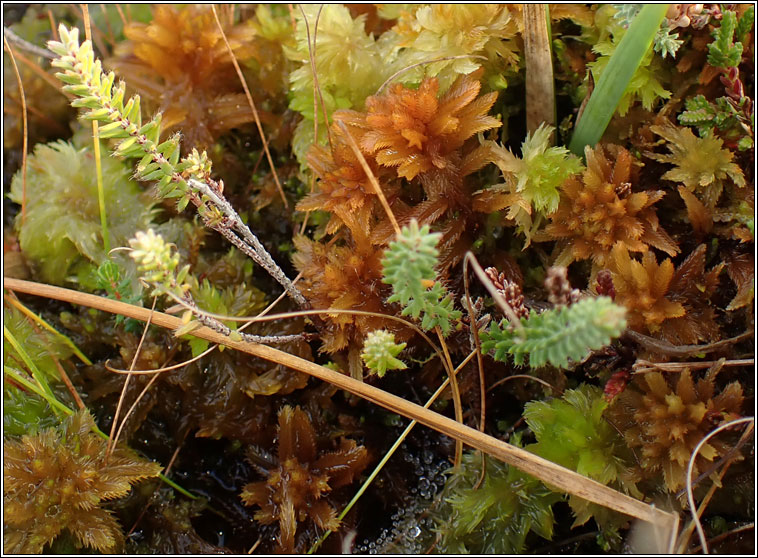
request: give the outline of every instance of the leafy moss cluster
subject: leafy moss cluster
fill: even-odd
[[[78,149],[70,143],[60,141],[49,144],[38,144],[28,162],[25,193],[22,173],[16,174],[11,186],[10,199],[19,204],[26,198],[26,216],[18,215],[16,219],[21,247],[34,266],[39,268],[40,277],[47,282],[61,284],[78,276],[85,276],[106,259],[103,243],[98,202],[98,191],[95,159],[91,148]],[[146,227],[152,220],[154,202],[130,178],[131,168],[115,158],[102,158],[103,189],[110,233],[114,247],[124,245],[136,230]]]
[[[4,501],[5,521],[4,544],[9,551],[20,553],[39,553],[65,529],[74,535],[80,548],[85,546],[101,552],[113,552],[121,548],[123,541],[121,529],[113,515],[99,506],[102,502],[127,495],[131,485],[141,479],[156,476],[163,469],[159,464],[142,459],[126,448],[118,448],[106,459],[106,442],[90,431],[96,426],[88,411],[81,411],[63,422],[60,427],[43,430],[36,435],[25,435],[19,440],[4,441]]]
[[[741,416],[750,397],[754,285],[754,9],[747,5],[335,5],[31,7],[8,31],[4,90],[10,214],[3,233],[7,275],[94,292],[115,301],[183,315],[183,325],[171,333],[98,311],[8,294],[4,310],[5,547],[18,552],[74,550],[72,545],[96,551],[248,551],[254,540],[259,553],[315,550],[330,531],[354,529],[359,538],[374,525],[353,517],[396,515],[407,524],[436,491],[426,473],[460,459],[460,449],[427,432],[395,445],[398,422],[369,403],[286,367],[292,355],[349,375],[418,404],[438,390],[432,409],[632,497],[648,501],[683,490],[686,463],[701,437]],[[629,519],[530,476],[517,467],[471,451],[454,467],[426,519],[419,518],[416,549],[463,553],[522,553],[550,544],[558,551],[618,551]],[[731,429],[703,445],[695,464],[697,498],[718,475],[744,475],[751,458]],[[237,342],[275,345],[276,363],[218,348],[195,336],[201,324]],[[125,499],[131,485],[170,463],[172,476],[153,501],[148,486]],[[410,468],[383,459],[376,478],[363,472],[391,446],[406,457]],[[556,101],[534,96],[534,76],[554,82]],[[352,515],[339,512],[366,478],[373,479]],[[243,326],[231,318],[265,311],[279,314]],[[128,523],[146,534],[139,544],[120,529]],[[120,446],[100,432],[116,419]],[[719,490],[728,499],[738,483],[725,476]],[[91,18],[91,40],[83,40],[82,16]],[[576,534],[583,540],[568,548],[562,538]],[[141,373],[127,377],[113,372],[131,367]],[[751,509],[729,510],[749,522]],[[91,144],[93,120],[99,132],[99,145]],[[8,64],[13,53],[22,83]]]
[[[439,509],[436,529],[441,536],[436,548],[440,553],[461,554],[515,554],[525,552],[527,535],[532,532],[548,540],[552,538],[554,523],[552,505],[561,500],[561,496],[543,485],[535,479],[488,456],[483,458],[475,452],[464,453],[461,469],[450,476],[443,492],[444,503]],[[480,470],[484,462],[486,469],[484,481],[479,485]]]

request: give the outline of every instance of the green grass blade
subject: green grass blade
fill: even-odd
[[[75,355],[86,365],[92,365],[92,363],[73,342],[70,338],[57,330],[38,315],[30,310],[18,301],[13,299],[5,299],[13,306],[29,318],[48,331],[57,337],[68,346],[69,346]]]
[[[22,345],[18,342],[13,334],[9,331],[7,327],[4,326],[4,336],[21,358],[42,390],[49,395],[52,395],[52,391],[47,382],[43,374],[32,360]]]
[[[48,393],[36,383],[30,381],[24,377],[22,373],[7,365],[4,365],[4,373],[10,377],[15,382],[44,399],[51,407],[56,412],[60,411],[67,415],[73,414],[73,411],[56,399],[52,392]]]
[[[645,5],[631,23],[627,31],[613,54],[597,84],[575,129],[569,148],[576,155],[583,156],[585,145],[594,146],[599,142],[613,114],[631,79],[637,70],[643,58],[652,46],[654,38],[668,8],[668,4],[656,4],[654,5]]]
[[[93,142],[96,167],[96,175],[98,195],[98,201],[104,250],[106,253],[110,251],[110,236],[107,221],[103,182],[101,156],[100,144],[98,130],[98,122],[92,121],[93,135]]]

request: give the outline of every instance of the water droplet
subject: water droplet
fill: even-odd
[[[417,525],[412,527],[409,531],[409,536],[415,539],[421,535],[421,530]]]

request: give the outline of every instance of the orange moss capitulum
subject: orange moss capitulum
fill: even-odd
[[[279,433],[278,466],[265,471],[252,456],[250,461],[268,476],[267,480],[247,484],[243,489],[241,497],[245,505],[261,507],[254,515],[255,520],[267,525],[279,521],[281,532],[278,538],[279,551],[292,554],[296,548],[295,536],[298,524],[310,519],[321,529],[335,530],[340,526],[335,510],[323,496],[334,489],[349,484],[368,464],[368,454],[364,446],[359,446],[352,440],[342,439],[338,450],[323,453],[318,457],[316,435],[309,416],[298,407],[284,406],[279,413]]]
[[[714,397],[715,385],[711,374],[696,382],[692,379],[690,371],[686,370],[679,375],[673,388],[660,372],[651,372],[639,377],[622,393],[618,395],[607,412],[609,419],[623,435],[631,448],[641,448],[641,473],[650,476],[662,471],[667,490],[674,492],[685,485],[687,467],[690,457],[696,446],[709,432],[719,425],[739,417],[743,400],[742,388],[738,382],[732,382],[718,395]],[[694,465],[694,476],[705,470],[718,458],[731,449],[731,444],[715,436],[702,446]]]
[[[681,303],[673,301],[666,297],[674,274],[674,266],[671,260],[667,259],[659,265],[653,253],[649,251],[644,254],[641,262],[635,261],[621,243],[613,248],[613,286],[615,290],[615,302],[624,305],[627,309],[628,327],[635,330],[656,333],[664,320],[684,316],[685,310]]]
[[[181,129],[186,148],[208,148],[222,134],[254,119],[229,53],[210,7],[206,5],[190,5],[183,8],[167,5],[158,5],[153,8],[153,20],[148,24],[133,22],[126,26],[124,32],[129,41],[119,44],[115,51],[116,57],[109,62],[120,75],[145,98],[154,102],[163,115],[164,135]],[[224,29],[236,58],[243,60],[254,56],[256,52],[254,28],[241,24]],[[273,115],[259,109],[261,119],[270,123]],[[254,95],[257,88],[251,86],[251,91]]]
[[[332,140],[331,149],[314,144],[307,153],[306,158],[309,166],[319,179],[317,185],[319,190],[308,195],[298,203],[297,210],[302,211],[325,210],[333,214],[326,228],[326,234],[334,234],[344,224],[357,242],[367,241],[371,228],[371,219],[377,197],[373,186],[339,126],[333,124],[330,129]],[[367,162],[371,170],[384,187],[388,172],[379,167],[372,158],[368,158]],[[357,130],[353,129],[351,133],[356,134]]]
[[[411,89],[399,84],[393,84],[387,94],[366,98],[366,114],[349,111],[341,111],[334,117],[343,119],[346,123],[364,130],[359,145],[364,152],[375,156],[377,163],[383,166],[397,168],[398,176],[411,180],[421,174],[433,169],[444,169],[455,162],[450,157],[474,134],[500,126],[498,119],[487,115],[498,94],[494,92],[483,95],[477,99],[481,86],[478,79],[479,71],[458,78],[442,97],[437,98],[439,86],[436,78],[425,78],[417,89]]]
[[[300,285],[304,294],[315,309],[348,309],[375,312],[382,314],[392,314],[392,310],[383,302],[391,293],[390,288],[382,282],[382,271],[381,260],[383,249],[367,245],[334,246],[321,244],[300,235],[293,240],[297,250],[292,261],[303,276]],[[378,329],[386,329],[393,332],[400,330],[396,322],[379,317],[347,314],[334,314],[326,316],[327,325],[322,334],[322,350],[331,354],[347,348],[350,372],[353,377],[361,377],[363,366],[360,355],[365,337],[369,332]]]
[[[610,265],[616,302],[626,307],[629,327],[637,331],[646,332],[675,344],[694,344],[698,342],[715,340],[719,334],[715,311],[709,302],[716,289],[723,264],[718,265],[706,273],[704,269],[706,246],[699,245],[675,271],[672,260],[666,259],[660,265],[651,251],[644,253],[641,263],[634,260],[621,245],[617,245],[612,252],[613,259]]]
[[[555,265],[567,266],[575,260],[591,259],[596,266],[603,267],[609,263],[612,250],[616,244],[632,252],[646,252],[651,245],[673,256],[679,252],[676,244],[659,225],[657,216],[652,206],[663,197],[664,191],[632,192],[632,184],[636,179],[636,171],[631,155],[626,149],[613,145],[585,149],[587,168],[581,178],[571,177],[562,185],[560,206],[550,217],[551,221],[537,240],[558,240]]]

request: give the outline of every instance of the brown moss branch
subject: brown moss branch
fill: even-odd
[[[558,490],[580,497],[589,501],[670,530],[672,544],[677,532],[679,520],[678,515],[663,511],[554,463],[471,428],[423,407],[317,364],[270,347],[251,343],[235,342],[205,327],[200,327],[193,331],[193,335],[305,373],[411,419],[484,452],[537,478]],[[140,320],[146,321],[150,313],[148,309],[101,297],[58,287],[5,277],[3,287],[12,290],[86,306]],[[182,327],[181,319],[154,311],[151,323],[171,329]]]
[[[703,345],[674,345],[666,341],[654,338],[637,332],[632,330],[627,330],[624,334],[624,336],[636,342],[644,348],[651,351],[667,356],[682,358],[692,357],[698,354],[712,352],[743,340],[754,336],[754,331],[747,331],[737,336],[712,343]]]

